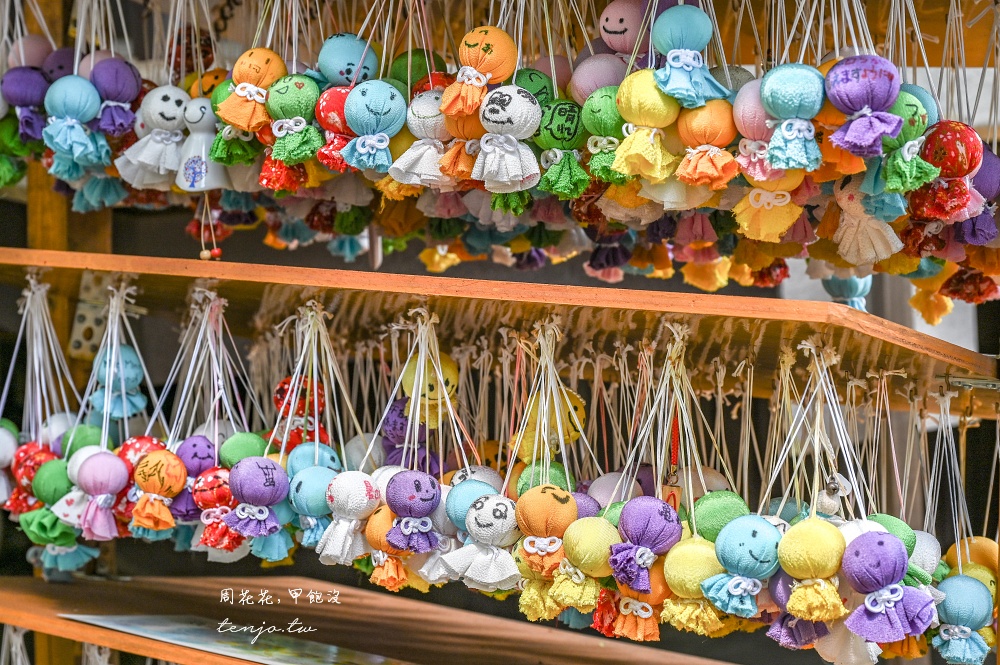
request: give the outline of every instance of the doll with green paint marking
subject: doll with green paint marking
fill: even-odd
[[[538,185],[538,189],[555,194],[562,200],[578,198],[590,184],[590,177],[580,163],[582,159],[581,149],[586,145],[587,133],[581,121],[581,107],[572,100],[557,99],[542,104],[542,120],[534,136],[534,143],[542,149],[541,164],[546,170]]]
[[[221,124],[221,129],[214,138],[209,154],[210,160],[228,166],[237,164],[251,165],[263,151],[264,147],[253,132],[243,131],[226,124]],[[234,93],[236,87],[232,79],[227,79],[214,88],[210,98],[214,114],[222,102]]]
[[[886,136],[882,138],[883,149],[885,153],[882,171],[886,192],[905,193],[919,188],[931,182],[940,175],[940,169],[921,158],[920,151],[924,141],[923,136],[927,129],[928,123],[927,111],[917,97],[902,90],[888,112],[903,118],[902,128],[896,137]]]
[[[288,166],[292,166],[303,163],[315,157],[319,149],[325,145],[325,141],[317,128],[312,124],[315,117],[315,108],[320,95],[319,87],[312,79],[304,75],[294,74],[279,78],[268,90],[266,105],[267,110],[272,119],[271,128],[276,140],[272,149],[272,158]]]
[[[606,86],[592,92],[583,105],[582,120],[585,129],[592,135],[588,138],[586,146],[589,157],[588,167],[592,176],[604,182],[619,185],[623,184],[629,180],[629,176],[614,170],[612,166],[615,159],[615,150],[624,138],[623,129],[625,122],[618,110],[616,103],[618,86]]]

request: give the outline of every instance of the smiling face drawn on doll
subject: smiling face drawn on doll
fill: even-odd
[[[402,471],[393,476],[389,481],[386,488],[386,502],[396,515],[403,517],[423,517],[429,515],[440,502],[441,498],[441,489],[436,479],[431,475],[418,471]]]
[[[762,579],[771,576],[778,566],[777,550],[781,535],[777,528],[761,516],[755,515],[744,515],[733,520],[721,530],[716,540],[716,551],[720,561],[727,570],[736,574]]]
[[[417,119],[430,120],[443,116],[443,114],[440,110],[441,96],[441,92],[437,90],[433,90],[416,95],[411,102],[407,112]]]
[[[568,503],[573,498],[570,494],[553,485],[542,485],[540,491],[542,495],[549,495],[557,502],[564,505]]]
[[[602,21],[601,28],[602,33],[612,35],[625,35],[628,31],[628,26],[624,25],[625,21],[625,17],[618,17],[616,22],[613,22],[611,16],[604,16]]]
[[[491,95],[484,104],[484,122],[487,117],[491,123],[498,125],[513,125],[513,119],[508,115],[507,111],[513,99],[511,95],[502,93]]]
[[[541,119],[541,108],[534,96],[525,89],[515,85],[497,87],[487,95],[480,110],[480,119],[485,129],[489,132],[500,134],[509,134],[520,140],[526,139],[534,133]]]
[[[213,131],[215,126],[216,119],[211,109],[211,101],[207,98],[202,97],[194,99],[184,107],[184,114],[183,118],[187,126],[190,131]]]
[[[517,526],[515,515],[515,504],[511,499],[497,494],[490,494],[479,497],[471,504],[466,517],[466,525],[469,535],[474,541],[488,545],[503,547],[516,542],[520,536]]]
[[[351,85],[369,80],[373,72],[377,67],[377,56],[364,40],[351,33],[337,33],[329,37],[324,43],[319,53],[317,66],[330,83],[336,86]]]
[[[184,125],[184,106],[191,101],[190,96],[183,90],[174,86],[166,85],[151,90],[143,99],[141,106],[144,120],[151,129],[160,129],[170,131],[181,130]]]

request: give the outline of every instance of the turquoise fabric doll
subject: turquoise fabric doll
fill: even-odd
[[[736,518],[723,527],[715,541],[716,556],[728,572],[715,575],[702,582],[701,586],[706,598],[724,613],[746,618],[758,615],[756,597],[762,588],[762,581],[774,574],[778,568],[777,549],[781,534],[777,527],[759,515],[751,514]]]
[[[72,74],[61,78],[51,85],[45,95],[44,104],[46,112],[51,118],[42,133],[45,145],[54,152],[53,163],[48,172],[56,177],[68,181],[80,180],[88,168],[107,166],[110,162],[110,149],[103,135],[92,131],[84,125],[97,117],[101,107],[101,98],[95,86],[87,79]]]
[[[289,501],[292,509],[298,516],[298,523],[301,528],[300,541],[304,547],[315,549],[330,522],[330,509],[326,499],[327,486],[338,473],[324,466],[310,466],[295,474],[290,482]],[[304,448],[311,450],[314,446],[300,445],[295,449]]]
[[[281,527],[271,535],[253,537],[251,544],[251,553],[261,559],[271,562],[277,562],[286,559],[294,545],[294,540],[286,527],[295,519],[296,515],[287,498],[270,507]]]
[[[320,50],[317,60],[317,70],[308,70],[305,74],[315,80],[323,88],[330,86],[349,86],[359,84],[377,76],[379,67],[378,57],[366,41],[351,33],[337,33],[327,38]]]
[[[767,113],[775,118],[776,127],[768,147],[767,160],[777,169],[805,169],[810,172],[818,169],[822,161],[822,156],[815,138],[815,130],[811,121],[821,110],[825,97],[825,78],[816,68],[804,64],[791,63],[777,66],[764,75],[761,86],[761,101]]]
[[[983,638],[976,632],[988,624],[992,617],[992,601],[990,593],[986,586],[974,578],[962,574],[942,580],[937,589],[944,594],[946,598],[937,607],[940,623],[938,633],[932,640],[933,645],[946,662],[956,665],[979,665],[983,662],[989,650]]]
[[[390,138],[399,132],[405,123],[407,107],[405,97],[391,85],[383,81],[375,80],[360,84],[349,93],[345,105],[345,118],[349,127],[356,135],[343,149],[341,154],[346,163],[359,170],[372,170],[385,174],[392,162],[392,156],[388,146]]]
[[[707,46],[712,37],[713,29],[711,20],[705,12],[695,5],[684,4],[670,7],[657,17],[652,27],[652,40],[654,48],[666,57],[665,66],[655,71],[654,76],[657,85],[663,93],[673,98],[684,108],[697,108],[705,105],[706,101],[713,99],[726,99],[731,92],[716,81],[708,71],[701,53]]]

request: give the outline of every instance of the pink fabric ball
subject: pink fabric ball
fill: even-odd
[[[733,113],[735,125],[742,136],[752,140],[768,140],[774,132],[773,128],[767,126],[767,121],[772,119],[763,106],[760,95],[761,79],[756,79],[747,83],[739,90],[733,104]]]
[[[602,87],[619,85],[626,76],[627,64],[613,54],[599,54],[583,60],[575,70],[569,84],[569,94],[578,104],[583,105],[592,92]]]
[[[27,34],[12,43],[8,57],[8,66],[12,68],[18,66],[41,67],[43,62],[53,49],[50,43],[44,36],[35,34]]]
[[[636,44],[645,8],[644,0],[613,0],[603,11],[599,20],[600,34],[607,46],[615,52],[630,55]]]
[[[585,60],[595,55],[602,54],[614,54],[614,51],[606,44],[602,38],[598,37],[590,41],[590,49],[586,46],[581,47],[574,62],[574,70]]]
[[[83,491],[92,496],[97,496],[105,494],[117,494],[128,484],[130,477],[128,466],[116,454],[106,451],[101,451],[87,458],[80,467],[77,476],[77,484]]]
[[[548,55],[542,55],[531,67],[546,74],[552,78],[557,88],[564,89],[571,79],[572,73],[572,69],[569,61],[567,57],[563,55],[554,55],[555,67],[556,72],[554,76],[551,70],[551,63]]]
[[[113,56],[110,50],[101,49],[93,52],[81,58],[78,69],[79,76],[89,79],[94,65]]]

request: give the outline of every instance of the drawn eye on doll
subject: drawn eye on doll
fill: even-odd
[[[419,480],[415,480],[414,483],[414,487],[416,491],[416,492],[420,492],[423,489]]]
[[[508,515],[507,505],[503,504],[498,504],[500,505],[495,506],[492,512],[494,518],[500,520],[506,520]]]

